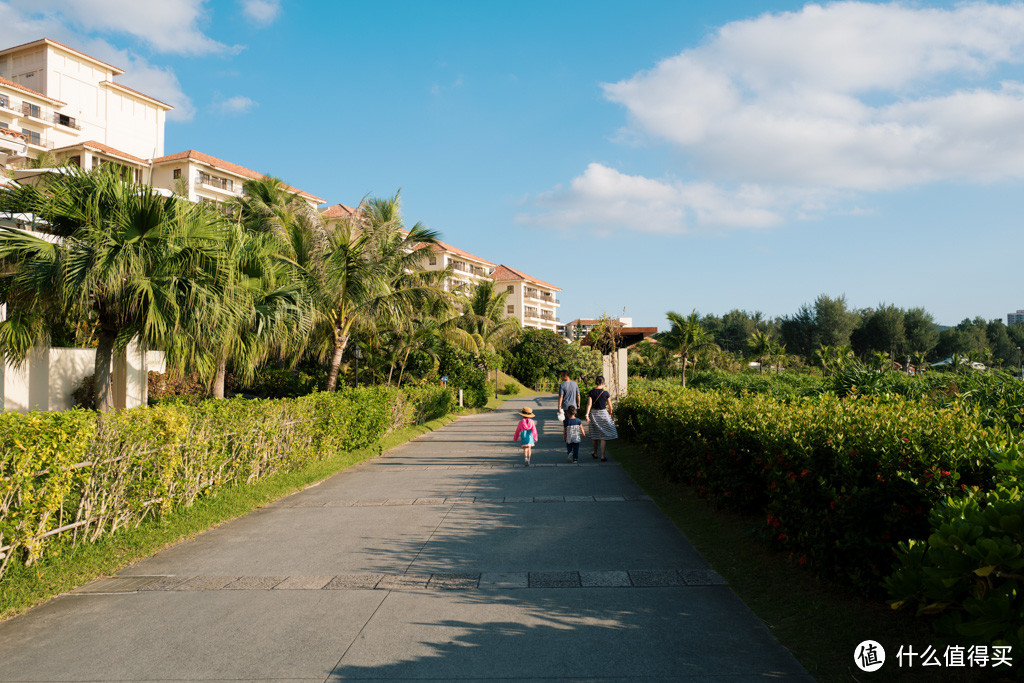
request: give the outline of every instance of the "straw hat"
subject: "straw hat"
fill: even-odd
[[[535,416],[532,410],[528,407],[523,407],[519,412],[519,414],[527,418],[531,418]]]

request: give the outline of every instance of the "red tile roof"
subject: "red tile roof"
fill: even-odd
[[[321,213],[322,217],[329,219],[354,217],[359,210],[339,203],[331,206]]]
[[[124,70],[109,64],[100,60],[54,40],[47,38],[42,38],[33,41],[12,47],[0,50],[0,54],[5,54],[38,44],[48,44],[59,47],[70,52],[111,69],[117,75],[123,74]]]
[[[100,85],[104,85],[129,92],[130,93],[143,98],[159,105],[160,106],[169,110],[174,108],[173,106],[146,94],[126,86],[122,84],[111,81],[101,81]]]
[[[528,275],[505,265],[499,265],[491,277],[496,281],[508,281],[521,280],[544,286],[561,292],[561,288]]]
[[[78,148],[82,148],[100,152],[138,165],[149,166],[149,161],[130,154],[94,140],[79,142],[51,150],[54,152],[65,151]]]
[[[9,128],[0,128],[0,133],[12,137],[19,138],[23,141],[27,141],[28,136],[22,133],[16,131]]]
[[[489,266],[496,267],[496,264],[473,254],[448,244],[439,240],[433,245],[425,245],[436,251],[445,251]]]
[[[56,103],[62,106],[66,105],[66,103],[55,99],[21,84],[2,77],[0,77],[0,84],[20,90],[53,103]]]
[[[203,163],[234,174],[253,179],[260,179],[266,175],[239,165],[193,150],[185,151],[151,160],[153,165],[187,159]],[[298,189],[286,184],[282,183],[287,190],[298,193],[302,196],[320,203],[325,203],[324,199]]]

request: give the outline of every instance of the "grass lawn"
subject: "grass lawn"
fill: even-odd
[[[685,485],[665,481],[655,460],[637,446],[621,439],[610,444],[610,453],[651,497],[784,646],[788,648],[815,679],[821,681],[899,680],[904,681],[960,681],[1001,680],[991,669],[962,670],[919,666],[909,669],[896,669],[896,654],[900,645],[911,645],[918,653],[934,639],[930,627],[907,614],[893,612],[887,605],[850,594],[808,572],[781,554],[772,551],[757,535],[762,519],[714,509]],[[878,672],[866,673],[855,666],[853,656],[857,645],[867,639],[878,641],[886,649],[886,663]],[[940,659],[945,648],[938,648]]]

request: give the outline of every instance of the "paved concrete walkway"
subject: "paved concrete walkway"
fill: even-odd
[[[551,398],[513,400],[494,413],[466,417],[258,511],[202,535],[0,625],[0,681],[274,680],[279,681],[389,680],[460,681],[812,680],[618,465],[592,460],[585,442],[580,465],[568,465]],[[520,451],[511,441],[519,409],[526,404],[537,410],[542,433],[531,468],[522,467]]]

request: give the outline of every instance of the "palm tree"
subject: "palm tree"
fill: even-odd
[[[372,199],[364,203],[357,218],[345,222],[319,239],[314,239],[309,231],[294,231],[290,236],[292,262],[303,283],[314,316],[313,339],[314,349],[322,360],[328,360],[327,391],[335,390],[343,355],[355,326],[372,322],[394,325],[411,311],[418,310],[450,295],[442,288],[447,271],[425,271],[420,267],[422,256],[417,251],[422,245],[436,242],[437,234],[418,223],[407,232],[402,225],[397,196],[389,200]]]
[[[20,185],[0,191],[0,212],[33,214],[57,240],[53,240],[12,229],[0,229],[0,258],[8,275],[0,291],[0,303],[8,304],[9,318],[0,324],[0,352],[16,362],[22,362],[33,346],[49,344],[49,328],[53,320],[92,321],[96,329],[95,407],[104,412],[112,407],[110,368],[114,351],[123,349],[137,336],[150,348],[166,341],[179,326],[185,311],[195,310],[216,296],[213,287],[221,262],[222,225],[207,211],[174,197],[164,198],[147,187],[126,181],[114,166],[105,165],[88,172],[69,166],[64,173],[45,175],[37,186]]]
[[[822,372],[822,377],[826,376],[828,369],[834,362],[836,351],[834,347],[827,345],[821,345],[812,353],[812,361],[821,366]]]
[[[758,360],[759,366],[759,374],[763,374],[764,361],[772,355],[774,343],[768,332],[757,330],[751,336],[748,341],[748,348],[752,355]]]
[[[773,339],[771,343],[771,351],[770,355],[771,361],[775,366],[776,374],[780,373],[781,365],[786,361],[786,348],[785,344]]]
[[[505,317],[507,292],[499,290],[495,282],[491,280],[485,280],[477,283],[467,296],[462,297],[462,314],[458,317],[457,326],[471,335],[476,352],[485,351],[497,352],[513,344],[522,328],[517,317]]]
[[[694,309],[688,317],[684,317],[677,313],[670,311],[666,314],[671,324],[670,328],[659,340],[669,351],[680,354],[682,358],[682,387],[686,387],[686,369],[689,356],[699,350],[711,344],[710,337],[701,325],[699,317]]]
[[[892,360],[887,352],[881,351],[874,351],[870,358],[872,367],[881,372],[892,369]]]

